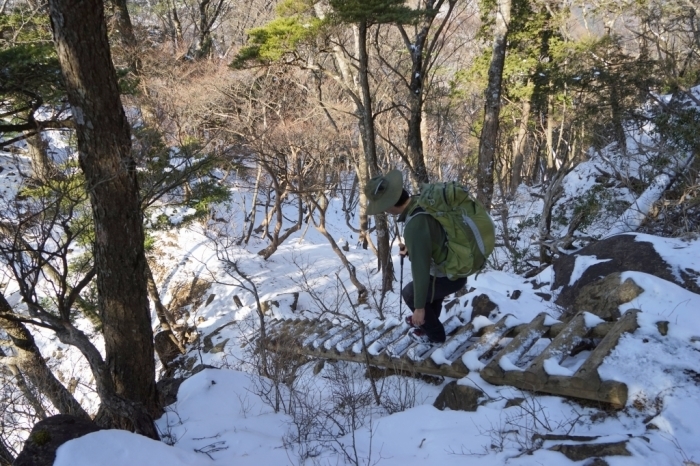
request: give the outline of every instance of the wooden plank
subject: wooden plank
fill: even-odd
[[[408,324],[400,324],[388,330],[388,332],[367,347],[371,354],[377,355],[382,354],[386,354],[385,349],[391,344],[398,340],[401,336],[405,334],[408,328]]]
[[[617,344],[622,334],[629,332],[633,332],[638,328],[637,319],[637,315],[640,311],[636,309],[630,309],[622,316],[593,351],[581,367],[576,372],[574,376],[579,378],[598,377],[597,369],[610,352]]]
[[[529,386],[537,387],[546,382],[548,375],[544,368],[545,361],[554,358],[559,364],[563,360],[585,335],[588,331],[583,313],[579,313],[570,321],[566,328],[561,331],[547,347],[530,365],[521,375],[525,383]]]
[[[495,380],[503,377],[507,371],[500,366],[501,358],[506,357],[515,365],[522,357],[540,338],[548,330],[544,323],[549,314],[541,313],[524,329],[523,329],[480,371],[482,378],[488,381]],[[513,371],[519,373],[522,371]]]
[[[479,341],[474,344],[464,355],[471,353],[471,356],[480,359],[486,354],[494,349],[499,343],[508,330],[507,321],[511,314],[507,314],[492,326],[485,327]]]

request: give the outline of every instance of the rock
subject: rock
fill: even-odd
[[[598,436],[578,436],[563,434],[544,434],[536,433],[532,435],[532,440],[547,441],[560,441],[583,442],[588,442],[593,441],[599,438]]]
[[[451,309],[460,303],[460,299],[459,298],[455,298],[444,304],[444,308],[446,312],[450,311]]]
[[[631,456],[631,453],[626,449],[627,441],[621,441],[623,442],[607,443],[585,444],[562,444],[551,446],[548,450],[557,451],[563,454],[572,461],[580,461],[591,458],[609,456]]]
[[[662,336],[667,336],[669,328],[669,322],[667,321],[660,321],[656,323],[656,325],[659,331]]]
[[[41,421],[34,426],[28,439],[25,443],[23,449],[13,464],[17,466],[52,466],[56,457],[56,450],[66,442],[83,436],[87,434],[101,430],[96,424],[89,420],[69,415],[55,415]]]
[[[291,295],[291,299],[290,308],[292,312],[296,312],[298,309],[298,302],[300,294],[299,292],[292,292]],[[279,295],[287,302],[287,298],[284,298],[285,295]],[[290,293],[286,294],[286,295],[290,295],[288,294]]]
[[[215,299],[216,295],[217,294],[212,293],[207,299],[205,303],[205,306],[207,306]]]
[[[266,300],[261,303],[261,306],[263,314],[269,314],[273,306],[279,308],[279,302],[274,300]]]
[[[637,235],[631,234],[625,234],[612,237],[593,243],[570,255],[562,255],[554,262],[553,267],[555,278],[552,289],[562,288],[555,302],[565,308],[572,308],[581,288],[615,272],[636,271],[647,273],[677,284],[697,293],[698,286],[691,280],[679,281],[674,275],[671,268],[663,260],[651,243],[637,240]],[[580,256],[594,256],[599,260],[605,260],[587,268],[578,280],[574,284],[570,283],[576,260]]]
[[[519,397],[515,397],[517,398],[508,399],[504,408],[504,409],[507,408],[516,406],[520,406],[525,400],[526,399]]]
[[[552,295],[548,293],[540,292],[535,292],[534,294],[540,297],[545,301],[550,301],[552,297]]]
[[[631,301],[645,291],[630,278],[626,279],[625,282],[621,283],[621,275],[618,271],[598,280],[593,282],[581,288],[579,294],[574,300],[573,308],[562,317],[565,322],[577,312],[584,311],[592,313],[604,320],[611,321],[617,320],[620,316],[619,306],[623,304]]]
[[[180,377],[177,378],[167,377],[159,380],[156,384],[158,394],[161,406],[167,406],[177,402],[177,395],[180,385],[187,379]]]
[[[226,344],[229,340],[229,338],[226,338],[226,339],[218,343],[212,347],[209,351],[209,353],[213,354],[220,353],[224,352],[224,351]]]
[[[314,367],[313,372],[314,375],[318,375],[323,369],[325,366],[325,360],[321,360],[317,362]]]
[[[458,385],[456,381],[452,381],[445,386],[434,402],[434,407],[441,410],[448,408],[452,410],[470,411],[471,412],[475,411],[479,405],[479,399],[486,395],[481,390],[468,386]]]
[[[584,466],[609,466],[609,463],[604,460],[601,458],[595,458],[589,462],[584,464]]]
[[[179,356],[182,354],[175,339],[175,336],[171,330],[164,330],[157,333],[154,338],[154,346],[157,354],[162,364],[167,367]]]
[[[227,327],[236,324],[237,321],[231,321],[220,326],[203,338],[203,351],[212,353],[219,352],[223,351],[223,346],[221,342],[215,345],[213,339],[218,336],[221,331]],[[222,343],[227,342],[228,338]],[[215,347],[217,349],[215,352]]]
[[[476,316],[483,316],[488,318],[492,312],[497,308],[496,304],[492,302],[487,294],[481,294],[473,299],[472,304],[473,309],[470,319],[471,322]]]
[[[188,378],[205,369],[215,369],[214,366],[203,364],[197,364],[191,371],[190,375],[187,377],[166,377],[159,380],[156,385],[159,397],[162,406],[167,406],[176,402],[177,400],[177,395],[180,385]]]
[[[521,296],[522,292],[521,290],[514,290],[511,295],[509,299],[516,300]]]

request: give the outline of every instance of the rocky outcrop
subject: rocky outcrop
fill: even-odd
[[[155,350],[162,364],[167,367],[178,357],[182,354],[177,342],[176,338],[172,331],[169,328],[168,330],[164,330],[157,333],[154,338],[154,344]]]
[[[452,381],[445,386],[434,402],[434,407],[441,410],[448,408],[452,410],[470,411],[471,412],[476,411],[479,405],[479,400],[485,396],[481,390],[474,388],[470,386],[458,385],[456,381]]]
[[[91,421],[69,415],[55,415],[39,422],[35,425],[21,452],[13,464],[17,466],[52,466],[55,460],[57,449],[66,442],[102,429]]]
[[[217,369],[213,366],[203,364],[199,364],[191,369],[190,373],[185,377],[164,377],[159,380],[156,385],[161,406],[167,406],[176,402],[180,385],[188,378],[200,372],[205,369]]]
[[[615,272],[599,280],[589,284],[581,288],[579,295],[575,297],[573,306],[565,311],[560,320],[567,321],[574,316],[577,312],[584,311],[594,314],[606,321],[614,321],[620,318],[620,313],[619,309],[620,305],[630,302],[645,291],[632,280],[634,279],[628,278],[623,282],[621,282],[621,273]]]
[[[561,444],[553,446],[548,450],[557,451],[563,454],[572,461],[580,461],[591,458],[597,458],[609,456],[632,456],[626,447],[628,442],[622,441],[623,442],[607,443],[581,444]]]
[[[633,234],[625,234],[611,237],[591,244],[570,255],[565,255],[556,260],[553,265],[555,277],[552,289],[561,289],[555,302],[566,309],[574,308],[583,288],[613,274],[628,271],[638,271],[659,277],[684,287],[688,287],[687,283],[679,281],[674,275],[671,268],[656,251],[650,242],[637,241],[637,236]],[[593,256],[602,261],[587,268],[574,284],[570,283],[577,257],[581,256]]]
[[[487,294],[482,294],[473,298],[472,306],[473,310],[470,319],[471,322],[476,316],[483,316],[489,318],[496,317],[491,315],[493,311],[497,309],[497,305],[493,302],[492,302]]]

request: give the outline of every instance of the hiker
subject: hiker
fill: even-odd
[[[439,319],[445,297],[465,287],[468,275],[482,268],[488,255],[493,248],[493,224],[482,206],[468,196],[466,189],[455,183],[424,185],[420,195],[411,197],[403,187],[403,176],[399,170],[392,170],[386,174],[373,177],[366,186],[365,193],[368,199],[367,215],[375,215],[383,212],[399,216],[398,221],[404,223],[404,244],[399,243],[400,255],[410,259],[413,280],[402,289],[402,297],[413,313],[405,321],[413,327],[408,333],[414,340],[424,343],[443,343],[446,338],[445,329]],[[480,248],[470,247],[476,237],[470,233],[455,233],[455,224],[474,223],[468,219],[461,220],[465,211],[460,205],[457,220],[450,220],[445,224],[447,216],[442,216],[442,224],[430,211],[429,205],[440,204],[431,199],[424,199],[439,188],[441,199],[447,198],[444,188],[449,185],[455,185],[459,191],[453,198],[460,196],[460,202],[469,204],[472,213],[476,207],[481,209],[477,223],[486,225],[485,233],[486,251],[481,236],[474,225],[465,229],[473,228]],[[467,245],[450,247],[446,230],[452,232],[453,237],[463,236],[459,240]],[[444,204],[445,210],[452,208]]]

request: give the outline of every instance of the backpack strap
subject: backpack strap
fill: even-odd
[[[473,234],[478,247],[483,257],[486,257],[486,253],[484,243],[480,232],[475,222],[463,211],[462,214],[462,218],[465,224],[469,226]]]
[[[426,215],[430,215],[429,213],[425,211],[422,207],[418,206],[414,208],[404,221],[404,230],[407,225],[411,219],[415,218],[417,216],[422,214]]]

